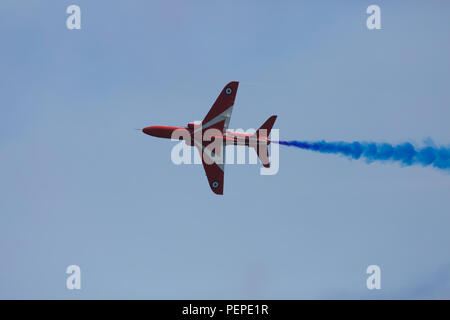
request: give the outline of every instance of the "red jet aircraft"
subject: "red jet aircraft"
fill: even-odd
[[[273,115],[257,130],[255,134],[246,134],[228,131],[228,127],[239,83],[237,82],[229,82],[224,88],[216,100],[209,112],[200,124],[194,123],[188,123],[187,127],[152,126],[142,129],[143,133],[153,136],[163,138],[185,140],[186,144],[190,146],[195,146],[199,151],[209,184],[213,192],[222,196],[223,192],[225,154],[225,145],[243,145],[255,148],[256,151],[264,167],[270,167],[268,155],[268,146],[270,143],[269,135],[277,116]]]

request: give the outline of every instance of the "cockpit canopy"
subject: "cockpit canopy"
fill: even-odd
[[[190,122],[189,124],[188,122],[188,127],[189,129],[193,129],[197,127],[201,126],[201,122]]]

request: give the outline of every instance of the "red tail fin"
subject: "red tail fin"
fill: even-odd
[[[277,118],[277,116],[275,115],[273,115],[265,121],[263,125],[257,130],[256,134],[259,136],[263,136],[268,137],[270,134],[272,128]],[[267,130],[265,131],[261,131],[260,133],[260,130]]]
[[[276,120],[277,116],[273,115],[268,119],[265,122],[256,132],[254,135],[257,137],[265,137],[267,138],[270,134],[272,128]],[[268,144],[262,144],[258,143],[255,147],[255,149],[260,160],[264,167],[269,168],[270,166],[269,156],[268,151]]]

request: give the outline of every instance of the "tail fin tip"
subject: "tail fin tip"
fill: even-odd
[[[264,132],[267,137],[269,136],[272,128],[277,118],[277,115],[273,115],[267,119],[261,126],[257,131],[259,133],[260,130],[266,130],[266,132]]]

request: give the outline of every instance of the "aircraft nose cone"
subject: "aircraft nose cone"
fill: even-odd
[[[180,129],[184,129],[182,128],[175,127],[159,126],[149,126],[151,127],[146,127],[142,129],[143,133],[144,133],[148,135],[160,138],[166,138],[170,139],[174,130]]]
[[[142,132],[148,135],[149,135],[153,136],[154,134],[154,128],[152,127],[146,127],[142,129]]]
[[[170,137],[170,133],[172,132],[165,127],[157,126],[149,126],[151,127],[146,127],[143,129],[142,130],[145,134],[156,137],[160,137],[165,138]]]

